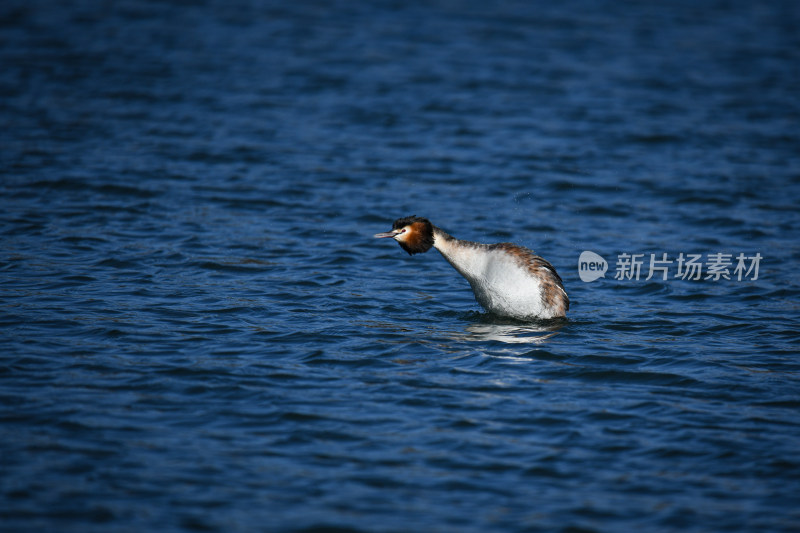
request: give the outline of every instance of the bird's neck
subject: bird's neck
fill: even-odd
[[[436,226],[433,230],[434,238],[434,246],[451,265],[463,276],[470,282],[479,278],[481,274],[485,269],[487,260],[487,256],[483,249],[486,246],[479,243],[458,239],[453,237]]]

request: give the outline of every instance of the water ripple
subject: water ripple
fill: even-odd
[[[792,5],[675,2],[665,5],[524,4],[326,5],[212,1],[196,5],[55,3],[10,0],[0,7],[0,117],[0,272],[0,423],[4,429],[1,521],[7,530],[419,531],[789,531],[798,530],[798,296],[800,149],[796,134],[800,12]],[[566,320],[530,323],[507,320],[482,312],[465,281],[435,252],[409,257],[395,245],[370,238],[398,216],[424,215],[458,237],[486,242],[518,241],[550,259],[563,277],[573,305]],[[617,253],[762,253],[758,280],[613,279]],[[579,280],[577,258],[590,249],[609,260],[607,276],[589,284]]]

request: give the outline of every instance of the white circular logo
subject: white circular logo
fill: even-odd
[[[608,265],[604,258],[596,253],[591,251],[583,251],[579,258],[579,275],[581,280],[585,282],[591,282],[605,276],[605,274],[608,269]]]

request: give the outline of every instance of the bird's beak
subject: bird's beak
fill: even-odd
[[[378,233],[374,235],[374,238],[392,238],[396,236],[398,234],[402,232],[402,230],[391,230],[393,231]]]

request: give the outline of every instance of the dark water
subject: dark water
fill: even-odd
[[[0,296],[0,528],[4,531],[698,531],[800,531],[800,212],[800,9],[795,2],[502,2],[490,8],[482,2],[60,2],[5,0],[0,7]],[[486,242],[513,241],[532,247],[558,267],[573,303],[566,323],[525,324],[483,314],[463,281],[436,252],[410,258],[394,243],[370,239],[398,216],[422,214],[458,237]],[[705,268],[715,253],[732,254],[727,280],[677,278],[678,254],[700,254]],[[609,261],[605,279],[581,282],[577,258],[588,249]],[[623,254],[644,254],[640,279],[614,279]],[[737,254],[762,257],[757,275],[735,276]],[[668,279],[648,275],[650,254],[670,259]]]

